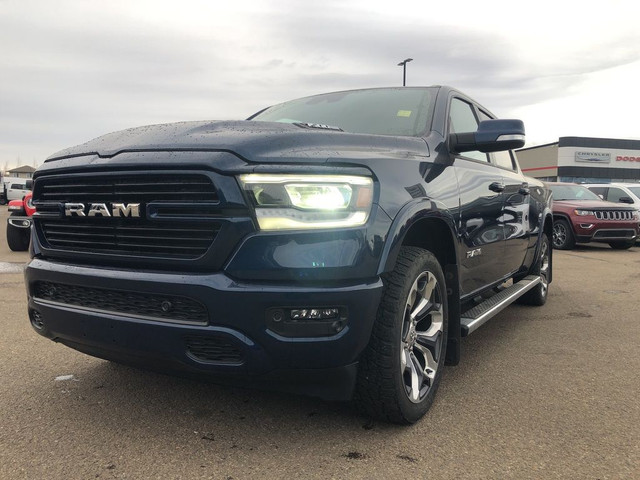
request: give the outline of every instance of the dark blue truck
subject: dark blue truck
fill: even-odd
[[[544,305],[552,277],[550,239],[552,232],[551,196],[541,183],[523,175],[511,150],[524,145],[524,126],[519,120],[499,120],[479,104],[449,86],[364,89],[319,95],[272,106],[243,121],[189,122],[142,127],[110,134],[50,156],[34,175],[33,203],[36,207],[29,263],[25,272],[30,323],[39,334],[93,356],[171,373],[213,376],[218,381],[253,387],[275,388],[338,400],[354,400],[366,414],[397,423],[415,423],[431,406],[445,364],[458,364],[462,339],[512,302]]]

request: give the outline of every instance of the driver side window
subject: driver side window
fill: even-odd
[[[451,102],[449,118],[449,133],[460,133],[475,132],[478,127],[478,122],[472,106],[468,103],[458,98],[453,98]],[[476,160],[488,162],[488,158],[486,154],[478,151],[469,151],[462,154],[465,157],[471,158]]]

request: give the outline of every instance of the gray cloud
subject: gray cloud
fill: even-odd
[[[182,26],[168,19],[164,23],[124,9],[124,3],[95,4],[91,2],[25,0],[0,3],[0,44],[4,46],[0,62],[0,130],[0,166],[20,155],[24,158],[38,157],[113,130],[142,124],[194,119],[243,118],[264,107],[291,98],[334,90],[401,84],[402,69],[395,64],[409,56],[415,60],[407,66],[408,85],[449,84],[458,87],[503,116],[516,106],[522,107],[579,92],[594,74],[639,60],[640,35],[630,25],[604,37],[597,49],[590,45],[554,52],[529,50],[524,53],[519,42],[530,39],[525,31],[518,39],[498,28],[481,30],[462,23],[456,26],[439,23],[424,12],[406,12],[390,18],[347,2],[327,1],[321,3],[289,1],[260,3],[261,9],[244,8],[243,13],[227,20],[224,11],[202,9],[202,15],[218,23],[210,28]],[[185,8],[201,8],[208,3],[189,3]]]

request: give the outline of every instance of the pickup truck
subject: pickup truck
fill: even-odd
[[[221,382],[306,393],[332,400],[354,400],[366,415],[401,424],[417,422],[431,406],[445,366],[459,363],[462,339],[514,301],[543,306],[552,277],[552,196],[542,183],[523,175],[511,150],[524,145],[524,126],[520,120],[501,120],[465,94],[446,86],[366,89],[317,95],[268,107],[244,121],[201,121],[149,126],[112,133],[50,156],[35,174],[33,197],[36,208],[30,260],[25,273],[30,321],[36,333],[99,358],[177,374],[209,375]]]

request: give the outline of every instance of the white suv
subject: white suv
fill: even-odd
[[[582,184],[587,188],[609,202],[623,203],[633,205],[636,209],[640,211],[640,183],[610,183],[608,184]]]

